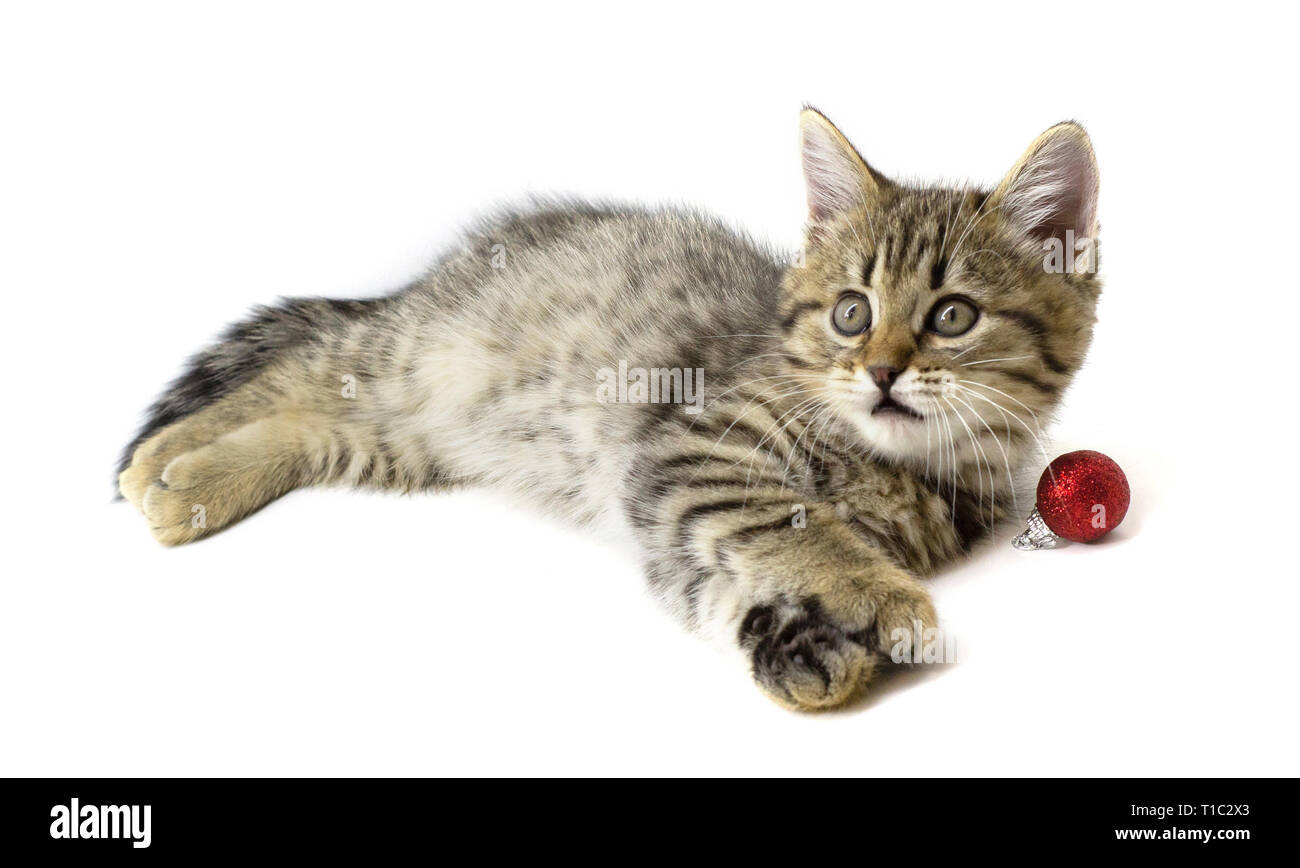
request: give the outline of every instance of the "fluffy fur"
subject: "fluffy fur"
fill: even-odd
[[[714,219],[694,212],[558,203],[502,214],[480,226],[418,282],[389,297],[364,301],[299,300],[260,310],[202,353],[158,401],[120,466],[119,488],[165,545],[188,542],[228,526],[294,488],[326,482],[418,491],[467,484],[500,486],[580,523],[613,523],[636,537],[651,587],[687,626],[744,653],[758,685],[778,702],[803,709],[838,705],[863,688],[888,652],[893,629],[935,625],[935,611],[920,579],[963,552],[1011,508],[1014,474],[1035,450],[1038,423],[1050,413],[1087,352],[1099,284],[1092,270],[1046,270],[1043,245],[1066,235],[1095,239],[1096,165],[1083,129],[1066,123],[1044,133],[995,190],[905,187],[869,167],[831,122],[810,108],[801,118],[810,218],[803,254],[791,265]],[[671,402],[671,376],[659,403],[608,400],[599,378],[623,362],[627,368],[703,371],[698,405]],[[979,311],[971,330],[951,337],[931,329],[936,304],[955,297]],[[858,293],[870,307],[871,324],[862,334],[842,335],[831,320],[844,293]]]

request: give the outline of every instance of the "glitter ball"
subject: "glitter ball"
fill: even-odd
[[[1119,525],[1127,513],[1130,502],[1130,488],[1124,473],[1115,461],[1096,451],[1082,450],[1065,454],[1052,461],[1039,480],[1037,491],[1037,508],[1048,528],[1062,538],[1077,542],[1086,542],[1098,539]]]

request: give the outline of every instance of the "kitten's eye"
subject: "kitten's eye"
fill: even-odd
[[[930,330],[938,334],[951,337],[963,334],[974,326],[979,317],[979,310],[974,304],[965,298],[954,296],[939,300],[930,313],[927,324]]]
[[[832,322],[837,331],[846,336],[854,336],[862,333],[871,325],[871,314],[870,305],[866,297],[856,292],[849,292],[841,296],[834,308],[832,314]]]

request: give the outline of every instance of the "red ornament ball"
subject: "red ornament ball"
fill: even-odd
[[[1051,462],[1040,478],[1037,488],[1037,509],[1050,530],[1062,538],[1077,542],[1088,542],[1098,539],[1119,525],[1126,515],[1130,502],[1130,488],[1125,475],[1117,463],[1105,455],[1092,450],[1081,450],[1062,455]]]

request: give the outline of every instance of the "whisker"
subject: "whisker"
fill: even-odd
[[[750,459],[750,470],[754,457],[768,440],[773,437],[774,430],[777,437],[784,432],[795,420],[799,411],[824,397],[815,393],[812,397],[804,399],[796,403],[793,407],[781,414],[767,430],[749,454],[733,462],[732,466],[736,466],[746,458]],[[785,423],[780,423],[790,417]]]
[[[968,408],[981,423],[990,434],[1002,455],[1007,476],[1008,487],[1011,495],[1014,512],[1019,513],[1019,509],[1015,483],[1010,464],[1009,455],[1006,449],[983,415],[971,404],[959,396],[953,395],[954,399],[958,401]],[[1004,423],[1007,417],[1003,412]],[[1010,436],[1008,432],[1008,445],[1010,441]]]
[[[1036,425],[1041,433],[1041,428],[1038,424],[1039,421],[1037,416],[1032,409],[1014,397],[1003,391],[994,387],[975,381],[961,379],[957,382],[983,387],[997,393],[1013,401],[1019,405],[1035,420]]]
[[[941,409],[941,413],[938,419],[943,425],[946,435],[947,443],[951,465],[951,494],[950,517],[952,526],[955,530],[956,497],[957,487],[957,464],[955,446],[953,440],[952,428],[947,419],[947,410]]]
[[[969,352],[973,351],[977,347],[973,344],[972,346],[955,354],[951,360],[955,361],[957,359]]]
[[[984,477],[981,469],[982,465],[988,467],[990,488],[990,522],[987,527],[991,534],[996,521],[995,511],[996,497],[995,486],[990,462],[988,462],[987,455],[969,425],[947,398],[942,399],[953,409],[954,415],[966,431],[972,444],[976,463],[976,474],[979,487],[977,503],[982,507],[983,497]]]
[[[988,403],[997,408],[1001,411],[1008,414],[1022,425],[1035,442],[1046,463],[1050,464],[1050,459],[1038,433],[1029,427],[1017,414],[1003,407],[991,399],[966,387],[965,391],[972,396]]]
[[[822,418],[828,416],[832,408],[828,404],[824,404],[817,411],[815,416],[806,424],[793,443],[791,451],[787,459],[785,470],[782,475],[781,485],[784,485],[789,472],[791,470],[795,452],[799,449],[799,444],[805,435],[819,425]],[[809,447],[809,458],[810,462],[815,457],[813,447]]]
[[[765,394],[760,392],[750,399],[735,416],[731,423],[714,441],[704,460],[700,463],[700,467],[692,477],[694,479],[713,455],[731,430],[737,424],[745,417],[750,407]],[[760,402],[760,406],[765,406],[769,403],[780,400],[793,395],[808,391],[805,387],[799,386],[794,389],[774,395],[767,395],[765,400]],[[678,437],[678,442],[693,431],[694,426],[698,420],[698,418]],[[704,417],[703,412],[699,416]]]
[[[926,457],[925,464],[924,477],[928,482],[929,476],[930,457],[931,447],[931,423],[930,414],[925,414],[926,428]]]
[[[814,405],[816,401],[822,400],[822,396],[814,395],[813,397],[799,402],[792,408],[778,417],[773,427],[778,427],[777,436],[784,434],[806,408]],[[746,478],[746,485],[748,491],[748,480],[752,473],[754,460],[769,435],[765,435],[748,455],[749,461]],[[797,447],[798,440],[791,444],[782,472],[781,484],[784,485],[790,466],[790,461]],[[783,424],[778,424],[788,416],[788,420]],[[738,460],[733,465],[738,464],[743,458]]]
[[[768,358],[783,357],[786,353],[778,351],[776,352],[763,353],[747,357],[736,363],[727,367],[725,370],[729,371],[746,364],[750,364],[759,359]]]
[[[986,359],[964,363],[961,365],[962,367],[971,366],[1001,362],[1014,361],[1032,358],[1035,357],[1031,355],[1024,355],[1017,357],[1009,357],[990,359]]]
[[[949,261],[955,261],[960,251],[962,245],[976,225],[986,217],[1001,209],[1002,203],[989,210],[982,212],[977,210],[968,224],[953,252]]]
[[[694,432],[695,426],[702,420],[708,418],[710,410],[727,395],[737,390],[754,384],[770,380],[787,379],[798,383],[798,379],[792,375],[780,374],[764,377],[758,377],[736,385],[709,399],[702,410],[680,436],[679,440]],[[764,396],[764,392],[760,391],[750,399],[741,412],[741,416],[755,400]],[[785,386],[774,385],[766,388],[785,388]]]

